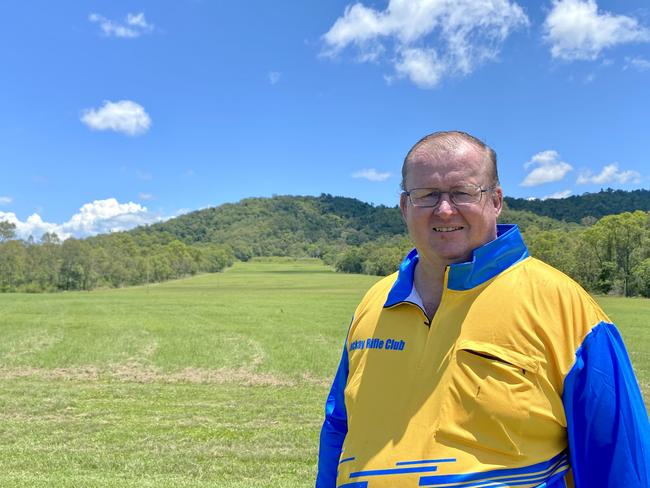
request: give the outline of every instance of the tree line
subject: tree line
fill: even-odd
[[[220,271],[235,261],[264,256],[317,257],[342,272],[386,275],[396,270],[403,257],[411,248],[398,207],[375,206],[353,199],[324,194],[318,197],[283,196],[245,199],[238,203],[193,212],[159,224],[83,239],[68,239],[62,242],[53,234],[46,234],[37,240],[16,240],[13,224],[0,221],[0,291],[33,291],[86,290],[101,287],[119,287],[162,281],[203,272]],[[563,221],[512,208],[507,203],[499,221],[518,224],[532,254],[565,272],[589,290],[599,293],[650,296],[650,246],[649,213],[643,211],[625,212],[600,218],[583,216],[580,223]]]
[[[124,232],[102,235],[82,240],[71,238],[62,242],[55,233],[45,233],[38,242],[33,239],[23,240],[15,239],[15,225],[0,221],[0,292],[43,292],[50,291],[89,290],[101,287],[123,287],[163,281],[192,275],[201,272],[217,272],[232,264],[235,259],[231,249],[213,244],[188,245],[171,235],[158,235],[154,237],[134,236]]]

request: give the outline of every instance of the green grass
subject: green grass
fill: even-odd
[[[376,277],[337,274],[317,261],[257,262],[237,265],[224,273],[129,289],[44,295],[0,294],[0,467],[0,486],[23,487],[304,487],[313,486],[318,439],[325,397],[341,351],[344,335],[355,305]]]
[[[0,486],[23,487],[313,487],[318,438],[325,397],[340,354],[343,338],[351,315],[362,294],[378,277],[338,274],[316,261],[267,260],[237,265],[224,273],[129,289],[38,295],[0,294]],[[650,313],[649,300],[600,298],[603,306],[621,328],[648,401],[650,370],[650,337],[642,320]]]

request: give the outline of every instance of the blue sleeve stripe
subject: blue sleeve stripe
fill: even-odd
[[[440,463],[451,462],[456,462],[456,458],[447,458],[443,459],[433,459],[429,460],[409,461],[405,461],[397,462],[396,465],[399,466],[405,465],[426,464]]]
[[[386,469],[372,470],[362,471],[350,473],[349,477],[352,478],[365,477],[387,475],[405,474],[412,473],[433,472],[438,470],[437,466],[424,466],[422,467],[400,468]]]
[[[576,352],[575,363],[565,378],[562,397],[567,421],[567,430],[573,475],[576,486],[593,486],[638,488],[650,486],[650,425],[641,393],[622,339],[613,324],[601,321],[589,332]]]
[[[436,483],[434,484],[426,483],[426,480],[434,477],[422,477],[418,486],[440,487],[444,486],[447,488],[467,488],[480,487],[484,488],[501,487],[510,487],[528,485],[534,483],[546,482],[548,483],[564,475],[568,469],[568,461],[566,461],[556,469],[565,468],[558,472],[522,476],[501,478],[467,483],[454,484],[444,483]],[[548,478],[550,474],[554,474],[552,478]]]
[[[339,463],[339,465],[344,463],[347,462],[353,461],[356,458],[354,457],[347,457],[349,458],[342,459]]]
[[[568,457],[567,452],[563,451],[548,461],[543,462],[532,465],[519,468],[500,469],[483,472],[478,472],[453,475],[439,475],[424,477],[420,479],[420,486],[437,486],[441,484],[460,483],[465,482],[480,481],[487,482],[491,480],[493,482],[500,482],[494,478],[519,476],[520,477],[532,475],[546,477],[553,473],[557,470],[567,465]]]
[[[339,487],[337,488],[367,488],[368,484],[369,483],[365,481],[363,482],[356,482],[348,483],[343,485],[339,485]]]

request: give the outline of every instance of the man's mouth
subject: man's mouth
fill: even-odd
[[[461,226],[456,226],[454,227],[434,227],[433,230],[435,232],[443,232],[441,233],[451,232],[459,230],[461,230],[464,228]]]

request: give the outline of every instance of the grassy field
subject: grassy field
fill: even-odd
[[[0,486],[23,487],[313,487],[318,436],[325,397],[338,360],[347,324],[360,296],[377,277],[336,274],[316,261],[288,262],[239,263],[225,273],[129,289],[42,295],[0,294]],[[643,320],[650,315],[650,300],[603,298],[600,303],[619,325],[627,343],[647,400],[650,392],[650,335]]]

